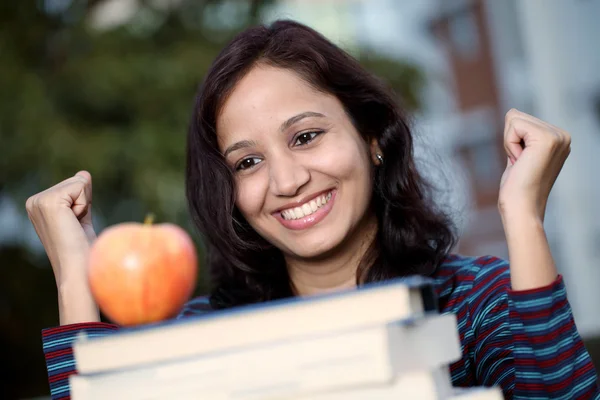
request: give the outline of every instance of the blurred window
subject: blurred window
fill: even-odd
[[[468,172],[470,179],[476,204],[480,207],[488,206],[496,203],[501,176],[503,171],[505,162],[501,162],[500,150],[496,142],[493,138],[479,138],[481,139],[471,140],[459,146],[459,153],[463,163]]]
[[[493,142],[489,141],[474,143],[468,150],[471,158],[472,174],[477,188],[487,191],[491,189],[493,190],[497,189],[499,182],[498,180],[500,176],[499,163],[497,149]]]
[[[476,18],[472,10],[465,10],[455,13],[448,19],[448,26],[449,38],[453,47],[460,56],[465,59],[476,59],[479,53],[479,32]]]
[[[598,90],[597,94],[594,96],[593,105],[597,119],[598,123],[600,123],[600,90]]]

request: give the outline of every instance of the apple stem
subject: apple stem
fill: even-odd
[[[148,225],[148,226],[153,224],[154,220],[155,217],[153,213],[148,213],[150,214],[147,214],[144,220],[144,225]]]

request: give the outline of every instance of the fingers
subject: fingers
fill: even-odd
[[[91,204],[92,200],[92,191],[91,174],[86,171],[80,171],[72,177],[71,177],[42,192],[36,194],[27,199],[26,204],[26,208],[30,216],[34,209],[47,210],[62,206],[66,206],[72,209],[76,216],[80,219],[86,216],[90,217]]]
[[[90,205],[91,207],[92,199],[92,177],[90,173],[86,171],[79,171],[75,176],[80,178],[82,180],[84,192],[87,201]]]
[[[523,138],[519,136],[518,132],[521,132],[521,130],[517,131],[515,128],[515,119],[519,117],[520,113],[516,109],[512,109],[507,112],[505,117],[504,134],[504,147],[508,157],[511,163],[514,164],[521,154],[523,150],[522,142]]]
[[[72,201],[71,207],[77,218],[83,222],[91,222],[92,189],[92,178],[90,173],[86,171],[78,171],[73,178],[73,182],[68,187],[68,194]]]
[[[571,142],[571,138],[568,133],[554,126],[525,113],[519,111],[515,109],[512,109],[507,112],[505,119],[504,136],[504,148],[509,158],[513,164],[519,157],[525,148],[535,143],[539,142],[549,146],[554,150],[569,150]]]
[[[85,194],[85,191],[82,191],[80,196],[76,199],[71,208],[76,217],[83,222],[85,221],[90,223],[91,219],[91,202],[89,202]]]
[[[511,122],[508,126],[505,127],[504,140],[504,145],[505,151],[511,163],[514,164],[519,157],[523,151],[522,140],[516,132],[514,127]]]
[[[87,171],[83,170],[76,172],[75,176],[78,176],[82,178],[87,181],[91,182],[92,176],[91,178],[91,174]]]

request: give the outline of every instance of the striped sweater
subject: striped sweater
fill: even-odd
[[[524,291],[514,291],[510,289],[509,265],[506,261],[489,256],[473,258],[452,254],[438,269],[434,275],[441,313],[456,313],[463,357],[450,366],[453,385],[462,387],[500,385],[507,399],[600,399],[596,371],[577,331],[561,275],[550,286]],[[107,335],[117,330],[117,326],[104,323],[82,323],[45,329],[41,331],[52,399],[66,399],[70,398],[68,377],[76,368],[72,352],[72,344],[78,332],[84,331],[90,336]],[[209,312],[210,308],[207,299],[202,297],[189,301],[178,318]]]

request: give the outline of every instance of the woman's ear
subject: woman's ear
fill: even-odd
[[[370,142],[370,153],[372,161],[377,167],[383,163],[383,155],[376,138],[372,138]]]

